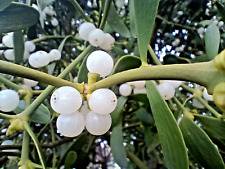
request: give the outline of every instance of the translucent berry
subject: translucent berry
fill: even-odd
[[[133,93],[136,94],[142,94],[140,93],[144,94],[148,92],[147,91],[145,87],[139,88],[136,87],[133,89]]]
[[[131,94],[132,90],[131,86],[129,84],[125,83],[121,85],[120,84],[119,91],[122,96],[129,96]]]
[[[29,52],[25,50],[24,53],[23,60],[25,61],[30,57],[30,53]]]
[[[50,23],[54,26],[58,26],[59,23],[57,19],[53,17],[50,22],[52,22]]]
[[[213,101],[213,96],[208,94],[207,90],[208,89],[204,88],[203,93],[203,97],[204,99],[209,101]]]
[[[105,32],[104,38],[104,42],[98,46],[101,46],[99,47],[105,50],[111,50],[114,45],[115,40],[110,34],[106,33]]]
[[[97,47],[101,45],[103,42],[104,44],[104,35],[105,35],[103,31],[100,29],[95,29],[91,31],[88,37],[89,42],[92,46]]]
[[[168,100],[172,98],[175,94],[175,90],[173,86],[169,83],[164,82],[160,84],[157,86],[157,88],[160,94],[164,100]]]
[[[204,106],[198,99],[194,98],[192,99],[193,105],[193,106],[197,108],[202,109],[204,108]]]
[[[110,90],[105,88],[101,88],[94,91],[89,98],[89,105],[91,109],[95,112],[99,114],[108,114],[112,112],[116,107],[117,103],[117,98],[114,92]]]
[[[90,32],[94,30],[95,29],[96,29],[95,25],[89,22],[85,22],[81,24],[79,28],[79,34],[81,38],[87,41],[88,41],[88,39]]]
[[[24,84],[34,87],[35,86],[38,84],[38,81],[33,80],[24,78],[23,81]]]
[[[25,51],[32,52],[34,51],[36,47],[33,41],[27,41],[24,43],[24,47]]]
[[[30,65],[36,68],[42,67],[48,65],[50,61],[50,59],[47,53],[48,52],[42,51],[37,51],[39,52],[32,53],[29,58],[29,60],[28,60]]]
[[[52,7],[48,6],[44,8],[43,11],[44,13],[50,16],[53,16],[54,15],[54,11],[53,11]]]
[[[26,84],[22,84],[19,86],[23,89],[30,90],[32,90],[31,86],[30,86]]]
[[[98,50],[93,52],[88,56],[87,63],[86,61],[87,68],[90,73],[96,73],[100,75],[100,77],[104,77],[110,74],[112,71],[114,65],[112,57],[107,53],[103,51]]]
[[[90,134],[91,133],[93,135],[102,135],[104,134],[110,129],[112,121],[110,114],[101,115],[96,113],[92,111],[91,111],[86,115],[85,122],[86,128]]]
[[[61,59],[61,52],[57,49],[52,49],[49,53],[50,60],[52,61]]]
[[[68,137],[73,137],[77,136],[83,132],[85,126],[85,122],[84,117],[80,112],[76,111],[71,114],[61,114],[58,118],[56,124],[58,130],[61,135]]]
[[[86,116],[90,110],[89,110],[87,101],[84,101],[81,107],[80,111],[83,115],[85,118]]]
[[[4,55],[7,60],[15,61],[14,60],[15,58],[14,53],[14,49],[9,49],[5,51],[4,50]]]
[[[184,81],[172,80],[163,80],[163,82],[169,83],[175,88],[179,87],[183,82]]]
[[[19,102],[19,97],[18,93],[12,90],[8,89],[0,91],[0,110],[5,112],[9,112],[12,111],[18,106]]]
[[[145,87],[146,82],[143,80],[139,80],[141,81],[137,81],[127,82],[128,84],[138,88],[142,88]]]
[[[65,86],[59,88],[52,94],[50,102],[51,106],[53,109],[55,111],[62,114],[70,114],[78,110],[81,106],[82,102],[82,98],[80,93],[74,88],[69,86]]]
[[[3,35],[2,42],[3,44],[8,47],[12,47],[10,48],[14,47],[13,37],[13,33],[9,33],[11,34],[8,34],[4,36]]]

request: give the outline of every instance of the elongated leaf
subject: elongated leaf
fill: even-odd
[[[136,36],[136,31],[135,16],[134,5],[134,1],[132,0],[129,2],[129,7],[130,21],[130,29],[132,36]]]
[[[225,139],[225,121],[222,119],[220,119],[212,117],[205,116],[199,115],[195,115],[195,117],[202,125],[202,127],[209,135],[214,137],[215,138],[221,139]]]
[[[141,66],[141,62],[140,58],[136,56],[126,55],[122,57],[117,61],[117,62],[114,67],[113,72],[113,73],[117,73],[125,70],[137,68]]]
[[[88,77],[87,76],[89,71],[88,70],[86,64],[87,56],[83,61],[79,69],[77,77],[78,77],[78,83],[83,83],[81,82],[87,83],[88,79]]]
[[[15,32],[13,31],[21,30],[25,28],[29,27],[37,23],[38,23],[39,15],[38,11],[31,7],[23,4],[16,3],[11,3],[5,10],[1,11],[0,12],[0,33]]]
[[[8,7],[13,0],[0,0],[0,11],[1,11]]]
[[[205,132],[200,128],[190,119],[186,116],[184,115],[179,125],[184,137],[185,141],[186,144],[189,151],[194,157],[204,168],[209,169],[224,169],[224,166],[223,161],[218,151],[218,150]]]
[[[118,14],[113,4],[111,4],[110,7],[108,14],[107,21],[110,26],[114,31],[119,33],[122,36],[128,38],[131,36],[129,31],[127,27]]]
[[[34,112],[31,116],[31,119],[29,119],[33,122],[44,124],[48,123],[50,119],[49,111],[45,105],[41,104]]]
[[[142,62],[146,62],[147,64],[147,54],[148,44],[149,44],[153,28],[155,21],[156,16],[159,2],[159,0],[131,0],[133,1],[135,17],[136,30],[138,41],[138,45],[141,58]]]
[[[69,168],[76,162],[77,158],[77,153],[74,151],[69,151],[66,156],[65,163],[65,168]]]
[[[147,93],[153,115],[158,132],[159,137],[162,148],[163,153],[166,165],[169,169],[188,169],[188,157],[187,152],[183,138],[181,132],[173,115],[165,101],[162,98],[156,88],[153,82],[149,81],[146,81]]]
[[[67,35],[69,36],[66,36],[60,44],[58,48],[59,51],[62,52],[64,46],[66,41],[71,38],[72,38],[72,35]]]
[[[122,112],[123,107],[127,100],[127,98],[125,97],[120,97],[118,100],[117,106],[115,110],[110,114],[112,114],[112,118],[113,124],[112,132],[110,140],[110,144],[112,152],[113,155],[116,163],[122,168],[126,168],[127,166],[126,153],[125,148],[123,144],[123,139],[122,124],[123,116],[121,112]]]
[[[19,64],[23,61],[24,51],[24,38],[23,34],[21,30],[17,31],[15,31],[13,36],[14,42],[14,51],[15,59],[15,63]]]
[[[217,1],[215,3],[221,16],[222,16],[223,21],[225,22],[225,9],[224,5]]]
[[[210,24],[206,30],[205,37],[205,46],[207,55],[210,60],[213,60],[214,58],[218,53],[219,46],[220,42],[220,33],[218,28],[215,24],[211,24],[211,26]]]

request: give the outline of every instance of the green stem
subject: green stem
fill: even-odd
[[[214,109],[201,97],[196,97],[209,111],[216,117],[218,118],[222,115],[220,114]]]
[[[166,79],[177,80],[181,80],[195,82],[201,85],[206,87],[209,93],[209,94],[213,92],[214,87],[219,83],[225,81],[225,72],[217,70],[214,66],[212,61],[208,61],[210,62],[195,63],[191,64],[182,64],[164,65],[160,65],[144,67],[129,70],[114,74],[114,75],[108,77],[88,86],[88,94],[97,89],[109,87],[113,85],[120,84],[130,81],[141,80],[162,80]]]
[[[156,65],[162,65],[162,64],[159,60],[154,51],[150,45],[148,45],[148,49],[151,56]]]
[[[136,155],[129,151],[127,151],[127,157],[136,165],[137,165],[138,168],[143,169],[148,169],[148,168]]]
[[[0,118],[7,119],[11,119],[15,118],[15,115],[9,115],[2,113],[0,113]]]
[[[173,100],[182,111],[186,110],[185,109],[185,108],[181,103],[176,97],[171,98],[173,99]]]
[[[21,159],[19,163],[21,164],[25,164],[29,159],[29,147],[30,143],[29,145],[30,139],[29,135],[27,131],[24,131],[23,134],[22,150],[21,153]]]
[[[82,16],[87,22],[91,22],[91,20],[87,15],[86,17],[85,13],[79,4],[76,0],[70,0],[70,1],[78,12],[82,15]]]
[[[156,17],[161,20],[170,25],[172,25],[183,28],[190,30],[196,30],[196,28],[188,26],[175,23],[169,21],[162,17],[163,16],[157,15]]]
[[[19,65],[4,61],[1,60],[0,63],[0,71],[4,73],[9,74],[26,78],[42,82],[48,84],[58,87],[65,86],[70,86],[74,87],[80,91],[81,89],[82,91],[82,85],[77,83],[70,82],[66,80],[50,75],[46,73],[42,72],[29,68]],[[14,87],[16,87],[15,85]]]
[[[1,81],[4,85],[17,91],[21,89],[21,87],[7,79],[1,76],[0,77],[0,83]]]
[[[47,36],[44,36],[40,38],[35,39],[31,40],[35,43],[46,40],[51,39],[63,39],[66,37],[64,36],[60,36],[51,35]]]
[[[99,28],[102,29],[104,28],[105,22],[106,22],[109,10],[112,0],[106,0],[105,3],[104,8],[103,15]]]
[[[57,154],[56,149],[57,148],[53,148],[53,155],[52,164],[52,168],[55,168],[57,161],[57,157],[56,152]],[[50,125],[52,140],[52,142],[55,142],[55,132],[51,121]]]
[[[40,145],[38,140],[36,136],[31,128],[27,122],[25,122],[24,125],[25,128],[27,132],[28,132],[32,139],[35,145],[40,159],[43,169],[47,169],[46,168],[43,155],[42,154]]]

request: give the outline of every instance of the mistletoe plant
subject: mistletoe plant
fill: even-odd
[[[203,167],[209,169],[220,169],[224,168],[225,137],[224,133],[225,125],[224,115],[225,111],[225,53],[223,49],[223,41],[220,45],[220,33],[224,32],[223,21],[218,21],[215,16],[224,20],[225,14],[224,4],[218,1],[207,2],[206,6],[194,14],[192,9],[194,1],[182,2],[174,0],[161,1],[157,0],[132,0],[128,1],[118,0],[87,1],[65,0],[36,0],[21,2],[14,2],[10,0],[0,0],[0,32],[2,36],[0,68],[0,79],[1,89],[0,93],[1,141],[0,163],[3,168],[12,167],[15,163],[20,169],[43,168],[87,168],[87,166],[94,168],[106,168],[111,165],[107,162],[111,160],[114,168],[118,165],[122,168],[160,168],[164,166],[170,169],[182,169]],[[203,10],[208,16],[215,15],[211,20],[207,19],[193,25],[189,20],[195,21],[196,17],[201,18]],[[108,155],[104,154],[102,159],[98,154],[99,141],[101,147],[108,151]],[[202,56],[197,56],[193,60],[193,53],[198,53],[201,48],[206,48],[206,55],[201,51]],[[178,64],[169,64],[165,62],[168,57],[178,60]],[[168,25],[173,25],[172,35],[165,31],[169,31]],[[183,36],[186,41],[180,46],[183,40],[178,36]],[[204,62],[198,62],[197,58],[203,58]],[[166,47],[158,50],[163,43]],[[166,54],[165,49],[172,54]]]

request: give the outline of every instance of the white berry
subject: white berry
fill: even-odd
[[[103,42],[104,44],[104,35],[105,35],[103,31],[100,29],[95,29],[91,31],[88,37],[89,42],[92,46],[97,47],[101,45]]]
[[[112,121],[110,114],[101,115],[96,113],[92,111],[91,111],[86,115],[85,122],[86,128],[90,134],[91,133],[93,135],[100,135],[104,134],[110,129]]]
[[[117,103],[117,98],[114,92],[110,90],[105,88],[101,88],[94,91],[89,98],[89,105],[92,110],[97,113],[102,114],[108,114],[112,112],[116,107]]]
[[[2,142],[1,145],[13,145],[13,141],[11,140],[6,140]],[[2,150],[2,152],[19,152],[19,150],[17,149],[9,149],[5,150]],[[8,159],[13,160],[17,159],[17,156],[8,156],[7,155]]]
[[[148,92],[147,91],[145,87],[139,88],[136,87],[133,89],[133,93],[136,94],[142,94],[140,93],[144,94]]]
[[[58,26],[59,23],[57,19],[53,17],[51,20],[51,24],[54,26]]]
[[[179,87],[183,82],[184,81],[172,80],[163,80],[163,82],[169,83],[175,88]]]
[[[57,49],[52,49],[49,53],[50,60],[52,61],[61,59],[61,52]]]
[[[203,97],[204,99],[209,101],[213,101],[213,96],[208,94],[207,90],[208,89],[204,88],[203,93]]]
[[[193,106],[197,108],[202,109],[204,108],[204,106],[198,99],[194,98],[192,99],[193,105]]]
[[[99,47],[105,50],[111,50],[114,45],[115,40],[109,33],[105,33],[104,38],[104,42],[98,46],[101,46]]]
[[[35,86],[38,84],[38,81],[33,80],[24,78],[23,80],[24,84],[34,87]]]
[[[84,117],[80,112],[76,111],[71,114],[61,114],[58,118],[56,124],[58,130],[63,136],[72,137],[79,136],[77,135],[81,134],[84,128],[85,124]]]
[[[3,35],[2,42],[3,44],[8,47],[12,47],[10,48],[14,47],[13,37],[13,33],[9,33],[11,34],[8,34],[4,36]]]
[[[74,88],[69,86],[59,87],[56,91],[55,90],[51,97],[50,103],[54,111],[55,111],[62,114],[68,114],[73,113],[73,112],[78,110],[81,106],[82,102],[82,98],[80,93]]]
[[[14,61],[15,57],[14,53],[14,49],[9,49],[5,51],[4,54],[5,58],[8,60]]]
[[[42,51],[37,51],[39,52],[32,53],[29,58],[28,60],[30,65],[36,68],[42,67],[48,65],[50,61],[50,59],[47,53],[48,52]]]
[[[173,86],[169,83],[164,82],[160,84],[157,86],[157,88],[160,94],[164,100],[168,100],[172,98],[175,94],[175,90]]]
[[[19,97],[18,93],[12,90],[8,89],[0,91],[0,110],[5,112],[9,112],[12,111],[18,106],[19,102]]]
[[[89,110],[87,101],[84,101],[81,107],[80,111],[83,115],[85,118],[86,116],[90,110]]]
[[[113,66],[114,66],[112,57],[107,53],[103,51],[98,50],[93,52],[88,56],[86,64],[87,66],[87,68],[90,73],[96,73],[100,75],[100,77],[104,77],[108,75],[112,72]]]
[[[131,94],[132,90],[132,88],[129,84],[125,83],[121,85],[120,84],[119,91],[122,96],[129,96]]]
[[[24,44],[24,49],[29,52],[33,52],[34,51],[36,47],[33,41],[26,41]]]
[[[87,41],[90,33],[92,31],[97,28],[95,26],[95,25],[89,22],[85,22],[81,24],[79,28],[79,34],[81,38]]]

